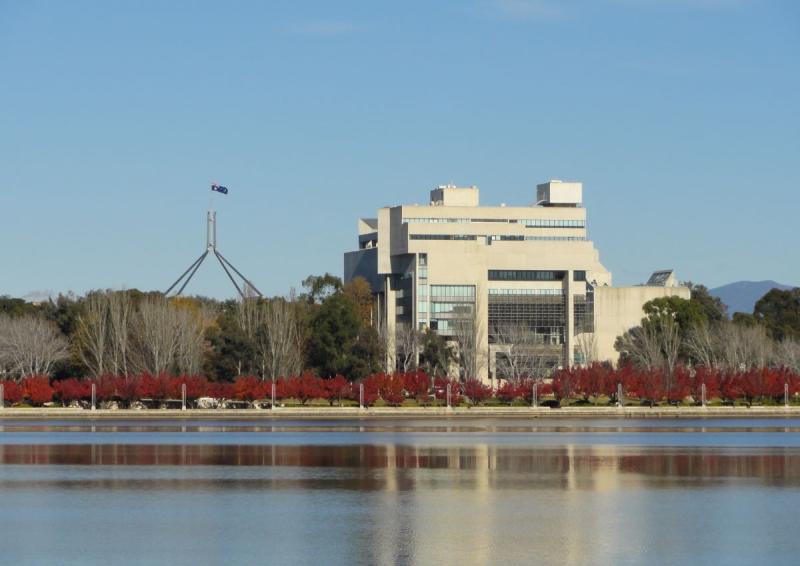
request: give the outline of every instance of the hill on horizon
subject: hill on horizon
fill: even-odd
[[[710,294],[721,299],[728,307],[728,315],[732,316],[734,312],[752,313],[756,302],[774,287],[781,290],[786,290],[794,288],[793,286],[781,284],[771,280],[765,280],[763,281],[739,281],[720,286],[709,290]]]

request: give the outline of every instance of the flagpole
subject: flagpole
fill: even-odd
[[[260,298],[264,297],[259,290],[231,263],[216,250],[216,221],[214,207],[214,188],[223,189],[219,191],[227,195],[228,189],[214,182],[211,186],[209,201],[209,209],[207,217],[207,234],[206,251],[189,266],[177,280],[163,293],[167,295],[178,286],[176,296],[180,295],[194,276],[207,256],[209,251],[213,251],[226,274],[233,284],[242,299],[246,298],[246,290],[248,295],[252,290]],[[241,287],[228,269],[229,268],[244,281]]]

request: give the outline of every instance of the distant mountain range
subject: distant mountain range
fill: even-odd
[[[793,286],[781,284],[771,280],[763,281],[739,281],[708,290],[710,294],[719,298],[728,306],[728,313],[730,317],[735,312],[752,313],[756,302],[771,289],[776,288],[783,290],[793,289]]]

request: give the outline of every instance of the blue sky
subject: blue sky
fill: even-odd
[[[389,204],[425,202],[429,188],[445,182],[480,186],[483,203],[531,203],[536,183],[551,178],[583,181],[591,235],[617,284],[641,283],[654,268],[675,267],[680,277],[714,286],[741,279],[770,279],[800,285],[798,222],[800,171],[800,4],[792,1],[718,0],[484,0],[449,2],[20,2],[0,0],[0,169],[3,197],[0,221],[0,294],[116,288],[164,289],[202,252],[209,183],[214,179],[230,187],[230,195],[218,198],[220,250],[267,294],[283,294],[310,273],[342,272],[342,252],[356,246],[356,219]],[[207,262],[187,291],[221,297],[234,294],[219,266]]]

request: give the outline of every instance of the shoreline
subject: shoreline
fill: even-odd
[[[363,409],[352,407],[296,407],[269,409],[149,409],[144,410],[126,409],[102,409],[94,410],[70,408],[0,408],[0,423],[5,420],[28,420],[57,419],[81,421],[108,420],[135,420],[139,421],[176,420],[226,420],[267,421],[301,419],[331,420],[419,418],[451,419],[468,418],[570,419],[580,418],[639,419],[754,418],[800,418],[800,406],[781,407],[640,407],[569,407],[554,409],[543,407],[447,407],[396,408],[386,407]]]

